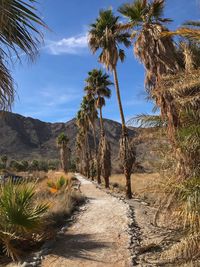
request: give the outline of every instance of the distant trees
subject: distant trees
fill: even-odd
[[[6,155],[2,155],[1,157],[1,161],[4,168],[6,169],[7,165],[8,157]]]
[[[57,160],[50,160],[46,161],[38,159],[39,160],[34,160],[30,161],[26,160],[18,161],[20,160],[16,160],[10,159],[12,160],[7,160],[6,168],[4,163],[1,161],[0,162],[0,170],[7,170],[19,172],[24,172],[39,171],[43,171],[47,172],[49,170],[58,170],[59,168],[59,161]],[[71,163],[70,161],[70,167],[69,165],[70,170],[73,169],[74,169],[74,164],[73,162]]]

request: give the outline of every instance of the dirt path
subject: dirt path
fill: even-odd
[[[127,232],[129,223],[128,213],[129,211],[128,205],[117,199],[96,188],[96,186],[89,181],[84,179],[79,175],[76,176],[81,182],[81,192],[90,200],[86,205],[86,210],[80,214],[77,220],[56,242],[53,250],[50,255],[46,256],[42,263],[42,267],[98,267],[131,267],[131,256],[128,248],[130,240],[130,238]]]

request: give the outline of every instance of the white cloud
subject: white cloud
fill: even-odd
[[[45,50],[49,53],[53,55],[68,54],[78,54],[83,53],[88,46],[88,37],[87,32],[86,34],[76,35],[78,36],[73,36],[68,38],[64,38],[60,40],[56,41],[47,41],[47,45],[45,46]]]

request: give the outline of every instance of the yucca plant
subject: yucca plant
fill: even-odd
[[[48,208],[48,204],[39,203],[35,203],[35,185],[31,185],[26,183],[18,184],[13,184],[12,181],[9,181],[0,187],[0,242],[2,245],[5,253],[15,259],[19,257],[20,251],[17,245],[21,241],[31,237],[33,233],[38,231],[42,225],[43,221],[43,216]]]

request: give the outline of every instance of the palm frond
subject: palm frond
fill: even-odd
[[[4,62],[2,57],[0,57],[0,110],[10,110],[11,107],[13,103],[14,99],[15,92],[14,87],[13,80],[8,69],[7,68]]]
[[[37,2],[34,0],[23,1],[21,0],[10,0],[8,1],[1,1],[0,4],[1,13],[0,26],[0,42],[19,56],[18,49],[20,49],[32,59],[33,59],[37,51],[38,46],[42,39],[42,35],[37,26],[46,27],[44,23],[41,19],[37,14],[36,8],[33,4]]]
[[[142,115],[138,115],[130,119],[127,123],[127,125],[131,126],[135,126],[135,124],[139,125],[139,127],[162,127],[166,125],[166,121],[165,123],[161,118],[162,117],[158,115],[154,115],[140,114]]]

